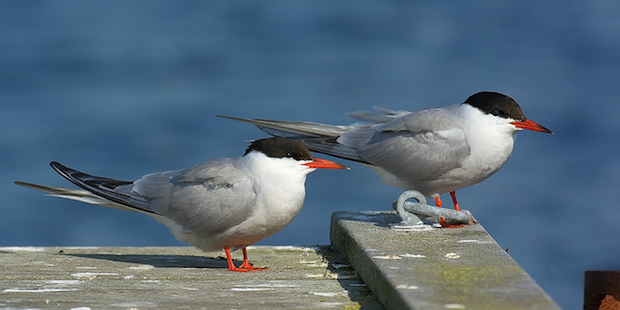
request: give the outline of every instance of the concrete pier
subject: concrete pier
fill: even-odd
[[[0,247],[0,309],[262,309],[382,309],[381,305],[361,280],[344,260],[328,246],[310,247],[281,247],[259,246],[247,248],[250,261],[257,266],[269,266],[270,270],[248,273],[228,272],[224,253],[204,253],[191,247],[122,247],[118,248],[108,247]],[[232,253],[242,259],[240,252]]]
[[[337,212],[332,215],[331,240],[333,247],[344,255],[347,260],[386,308],[393,309],[560,309],[552,300],[532,279],[494,240],[479,223],[460,228],[435,228],[418,231],[395,231],[390,228],[399,223],[400,219],[394,212]]]
[[[0,247],[0,309],[254,309],[393,309],[560,309],[553,301],[511,257],[488,234],[479,223],[460,228],[430,228],[425,230],[407,231],[391,229],[401,220],[394,212],[337,212],[332,215],[331,246],[298,247],[257,246],[248,248],[250,262],[259,267],[270,267],[265,271],[242,273],[228,271],[224,253],[204,253],[191,247]],[[240,252],[233,252],[238,266],[242,257]]]

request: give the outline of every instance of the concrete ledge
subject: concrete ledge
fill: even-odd
[[[342,257],[328,246],[308,247],[281,247],[260,246],[247,248],[250,261],[257,266],[269,266],[270,270],[251,273],[228,272],[224,253],[205,253],[190,247],[113,248],[109,247],[0,247],[0,308],[7,309],[39,308],[123,309],[313,309],[320,308],[337,309],[382,308],[377,300]],[[242,259],[240,252],[233,252],[237,259]]]
[[[389,309],[560,309],[552,300],[531,278],[494,240],[479,224],[456,229],[448,228],[437,228],[425,231],[394,231],[389,228],[401,220],[394,212],[337,212],[332,215],[331,230],[331,242],[335,249],[341,252],[385,307]]]

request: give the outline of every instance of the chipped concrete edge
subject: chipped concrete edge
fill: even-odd
[[[364,254],[364,250],[360,246],[351,236],[351,234],[343,225],[338,225],[338,221],[343,214],[351,214],[347,212],[336,212],[332,214],[330,229],[330,239],[332,246],[346,257],[347,261],[355,270],[375,295],[380,302],[388,309],[410,309],[410,307],[398,292],[393,284],[392,286],[384,276],[370,256]]]

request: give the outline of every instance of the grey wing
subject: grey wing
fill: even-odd
[[[374,105],[373,109],[377,112],[367,111],[358,111],[346,113],[346,115],[350,117],[361,121],[365,123],[372,123],[377,124],[390,122],[396,118],[405,115],[411,112],[401,110],[397,111],[392,110]]]
[[[469,154],[470,150],[461,128],[451,120],[450,115],[441,109],[430,109],[421,111],[409,113],[384,124],[376,124],[369,127],[358,127],[345,133],[338,139],[339,143],[346,145],[357,150],[360,157],[372,165],[380,167],[401,179],[405,179],[413,182],[439,176],[459,166],[462,160]]]
[[[230,158],[212,160],[186,170],[161,172],[149,174],[133,182],[94,176],[69,168],[55,162],[51,163],[52,167],[70,181],[88,191],[70,190],[60,188],[42,187],[37,188],[25,183],[20,185],[47,192],[55,196],[122,209],[146,213],[152,216],[162,216],[172,220],[187,232],[191,231],[205,233],[218,232],[241,222],[248,216],[254,203],[255,195],[251,180],[241,174],[234,166]]]
[[[439,108],[432,108],[418,111],[408,112],[398,111],[400,112],[394,112],[392,120],[384,123],[379,127],[377,131],[401,131],[422,132],[448,130],[460,127],[452,119],[452,110],[455,110],[459,106],[451,106],[453,107]]]
[[[234,165],[234,159],[223,158],[211,160],[191,168],[183,170],[149,174],[136,181],[132,191],[136,194],[150,199],[149,209],[172,220],[183,227],[184,231],[205,234],[217,233],[225,230],[242,222],[251,215],[256,197],[252,180],[240,172]]]
[[[452,121],[448,111],[452,108],[436,109],[429,109],[413,112],[391,110],[379,107],[373,107],[378,113],[364,111],[349,113],[348,115],[365,123],[346,126],[333,126],[313,123],[264,120],[250,120],[231,117],[225,117],[254,124],[260,129],[272,135],[301,140],[312,151],[380,167],[397,176],[422,179],[436,174],[440,175],[460,165],[460,160],[469,154],[469,147],[466,142],[462,130]],[[442,169],[435,169],[439,162]]]

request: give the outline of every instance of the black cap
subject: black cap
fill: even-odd
[[[251,143],[244,154],[245,155],[253,151],[259,151],[270,157],[279,158],[289,157],[298,160],[314,160],[314,159],[307,147],[298,141],[279,137],[270,138],[257,140]]]
[[[502,94],[501,93],[484,91],[485,92],[479,92],[469,97],[464,103],[466,103],[473,107],[475,107],[485,113],[505,118],[508,118],[516,120],[524,120],[525,117],[520,107],[516,101],[510,97]]]

